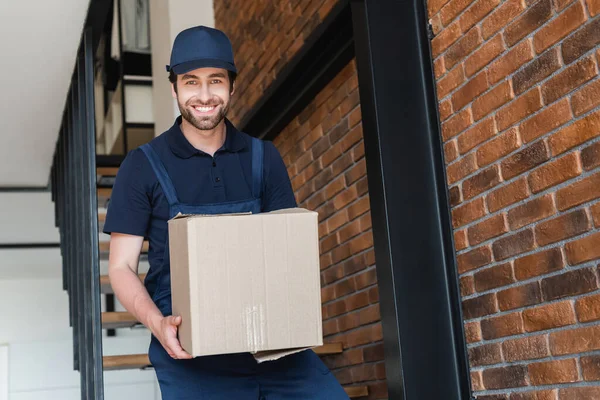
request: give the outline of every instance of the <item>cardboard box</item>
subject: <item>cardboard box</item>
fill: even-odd
[[[169,221],[169,234],[173,315],[182,315],[179,338],[183,348],[193,356],[249,352],[260,362],[277,358],[323,344],[320,285],[318,213],[300,208],[295,208],[260,214],[180,215]]]

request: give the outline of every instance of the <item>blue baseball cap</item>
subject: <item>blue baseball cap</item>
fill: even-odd
[[[168,72],[172,71],[176,74],[183,74],[198,68],[209,67],[222,68],[237,74],[237,70],[235,66],[232,46],[228,37],[220,30],[204,26],[196,26],[182,31],[176,36],[171,53],[170,65],[165,66]]]

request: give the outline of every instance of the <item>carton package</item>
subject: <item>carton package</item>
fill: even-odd
[[[316,212],[300,208],[294,208],[258,214],[179,215],[169,221],[169,237],[173,315],[183,316],[179,330],[179,339],[183,348],[193,356],[251,352],[258,362],[268,361],[323,344],[320,281],[318,219]]]

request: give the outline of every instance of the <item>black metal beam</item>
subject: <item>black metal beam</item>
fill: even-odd
[[[366,158],[384,339],[386,372],[390,399],[417,400],[463,400],[471,398],[469,373],[464,336],[449,207],[430,48],[427,32],[427,16],[424,2],[389,0],[351,0]]]
[[[0,249],[30,249],[51,248],[60,248],[60,243],[0,243]]]
[[[290,60],[265,92],[261,99],[250,112],[245,115],[239,126],[241,130],[253,136],[269,140],[273,140],[295,117],[313,101],[315,97],[354,57],[351,14],[348,0],[340,0],[320,25],[313,31],[297,54]]]

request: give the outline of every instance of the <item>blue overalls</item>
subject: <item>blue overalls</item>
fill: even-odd
[[[156,338],[152,336],[149,351],[150,361],[155,369],[161,390],[163,400],[327,400],[339,400],[349,398],[334,376],[319,358],[311,349],[275,360],[258,364],[250,353],[244,353],[198,357],[187,360],[177,360],[170,357]],[[168,202],[170,219],[179,213],[188,214],[217,214],[243,212],[260,213],[263,170],[263,142],[255,137],[252,141],[252,197],[245,200],[204,205],[183,204],[178,200],[174,186],[159,156],[149,143],[140,147],[149,161]],[[171,297],[168,234],[163,264],[160,268],[157,285],[153,295],[153,300],[164,315],[171,315]]]

